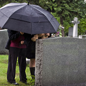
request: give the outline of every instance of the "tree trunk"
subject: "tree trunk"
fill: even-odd
[[[63,25],[63,19],[64,18],[60,17],[60,23],[62,27]],[[61,31],[62,33],[62,37],[64,37],[64,29],[63,27]]]

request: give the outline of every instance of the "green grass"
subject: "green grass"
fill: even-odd
[[[0,55],[0,86],[16,86],[14,85],[13,85],[7,82],[7,74],[8,60],[8,55]],[[18,84],[19,82],[19,86],[34,86],[34,84],[35,80],[32,80],[30,73],[29,66],[30,65],[27,65],[26,70],[27,82],[28,84],[27,85],[21,82],[20,83],[19,72],[19,68],[18,63],[17,61],[16,68],[16,74],[15,79]]]

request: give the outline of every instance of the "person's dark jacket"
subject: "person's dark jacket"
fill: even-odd
[[[35,46],[36,42],[33,42],[31,39],[34,35],[31,35],[31,38],[29,40],[28,47],[27,45],[27,50],[26,57],[29,59],[35,58]]]
[[[10,46],[11,40],[15,40],[17,38],[21,35],[20,32],[15,31],[11,30],[8,30],[8,34],[9,38],[5,48],[9,50]],[[24,42],[26,45],[27,47],[30,37],[30,35],[25,33],[24,34],[24,38],[25,38]]]
[[[27,58],[31,59],[35,58],[35,52],[36,46],[36,42],[34,42],[30,39],[35,35],[32,35],[28,37],[32,37],[29,39],[29,42],[27,48],[27,55],[26,53]],[[50,39],[51,35],[51,33],[49,37]],[[40,37],[39,39],[41,39]]]

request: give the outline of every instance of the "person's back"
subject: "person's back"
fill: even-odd
[[[41,33],[43,34],[39,34],[28,36],[30,37],[29,42],[27,48],[27,58],[30,59],[30,65],[29,65],[32,78],[33,79],[35,78],[32,76],[35,76],[35,56],[36,44],[36,40],[39,39],[43,39],[48,38],[49,35],[50,37],[50,33],[45,33],[47,34]]]
[[[8,50],[9,48],[9,57],[8,61],[9,59],[8,64],[7,76],[7,80],[10,84],[11,83],[15,85],[18,85],[18,83],[16,83],[15,78],[15,72],[16,68],[17,56],[18,58],[19,67],[20,73],[20,81],[24,82],[25,84],[27,79],[26,78],[25,68],[26,70],[26,38],[24,33],[23,32],[19,32],[11,30],[8,30],[9,39],[7,44],[6,47]]]

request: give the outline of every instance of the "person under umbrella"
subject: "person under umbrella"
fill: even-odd
[[[24,83],[27,83],[26,72],[25,74],[26,64],[26,51],[27,39],[28,41],[27,36],[28,38],[27,34],[23,33],[24,32],[19,32],[11,30],[8,30],[8,33],[9,39],[7,43],[6,48],[7,49],[9,50],[9,55],[8,64],[7,77],[7,81],[12,84],[17,85],[19,84],[17,83],[16,82],[15,77],[15,73],[16,69],[15,71],[16,67],[17,57],[18,57],[19,68],[20,74],[20,81]]]
[[[30,38],[29,43],[27,47],[27,54],[26,55],[29,60],[30,58],[30,63],[29,68],[30,66],[30,72],[33,80],[35,77],[34,78],[35,74],[35,50],[36,40],[39,39],[44,39],[50,37],[50,33],[41,33],[43,34],[39,34],[28,36],[30,37],[29,40]]]

